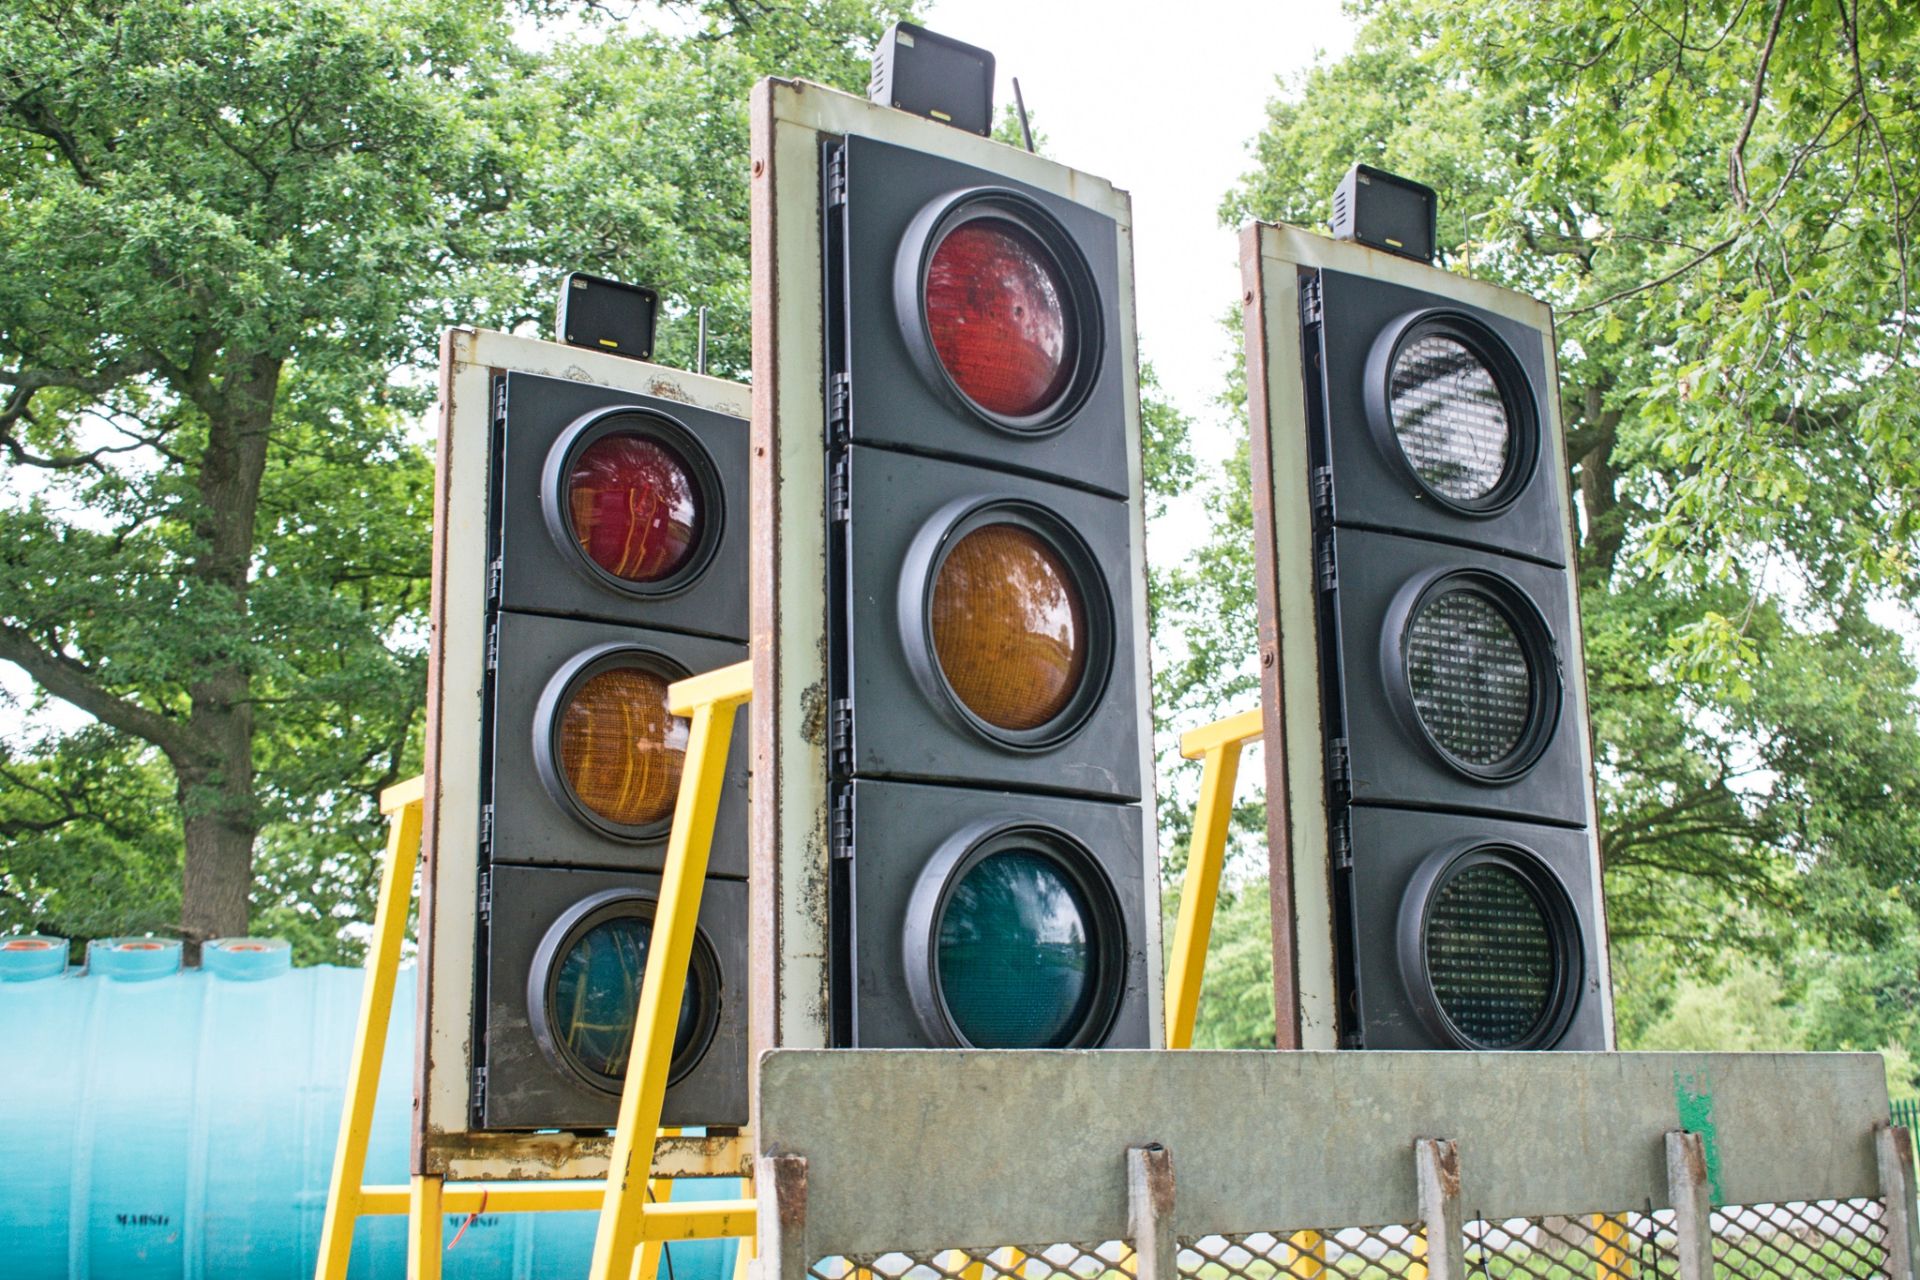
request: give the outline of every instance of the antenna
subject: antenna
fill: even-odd
[[[708,309],[705,305],[698,307],[698,330],[695,373],[705,376],[707,365]]]
[[[1026,149],[1031,153],[1035,151],[1031,130],[1018,79],[1014,77],[1011,82],[1015,98],[1016,108],[1020,123]]]

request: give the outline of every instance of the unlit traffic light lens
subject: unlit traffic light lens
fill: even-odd
[[[1098,921],[1085,894],[1050,856],[1016,848],[988,855],[963,873],[953,888],[938,926],[936,960],[941,990],[951,1019],[969,1044],[982,1048],[1042,1048],[1069,1045],[1085,1029],[1099,984],[1094,930]]]
[[[551,1035],[577,1065],[592,1074],[617,1081],[625,1076],[653,926],[652,918],[628,915],[605,920],[574,939],[558,959],[549,1014]],[[672,1052],[677,1066],[686,1054],[696,1031],[700,1006],[707,998],[699,967],[690,965]]]
[[[1492,767],[1519,751],[1532,725],[1536,705],[1535,676],[1519,634],[1510,618],[1492,600],[1476,591],[1457,588],[1436,593],[1417,606],[1408,627],[1406,653],[1413,703],[1423,725],[1445,753],[1473,765]]]
[[[1496,861],[1471,861],[1436,884],[1427,911],[1425,952],[1428,978],[1439,1007],[1457,1032],[1475,1048],[1500,1049],[1527,1045],[1556,1014],[1564,962],[1554,920],[1533,886],[1517,871]]]
[[[1064,278],[1056,259],[1034,235],[1010,220],[981,216],[962,223],[947,234],[933,251],[926,277],[925,304],[928,333],[942,366],[962,393],[988,412],[1013,419],[1042,414],[1060,400],[1073,377],[1077,334]]]
[[[688,738],[688,721],[670,714],[667,698],[669,677],[645,666],[615,666],[592,675],[567,698],[558,729],[558,754],[566,781],[580,803],[606,821],[628,827],[642,827],[669,819],[676,801]]]
[[[988,724],[1009,731],[1032,730],[1053,720],[1067,708],[1086,673],[1089,642],[1085,600],[1063,556],[1035,531],[1020,525],[994,522],[966,533],[951,549],[934,577],[931,612],[934,649],[942,672],[962,705]]]
[[[702,500],[690,466],[675,451],[654,438],[637,433],[617,433],[597,439],[578,454],[567,474],[567,501],[575,537],[582,552],[605,572],[627,582],[646,584],[666,580],[687,565],[702,535]]]
[[[1507,406],[1492,370],[1469,346],[1446,334],[1428,333],[1403,346],[1395,356],[1390,376],[1389,401],[1393,429],[1401,451],[1422,482],[1440,496],[1462,503],[1479,503],[1493,495],[1507,477],[1513,436]]]

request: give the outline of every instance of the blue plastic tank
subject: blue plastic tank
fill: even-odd
[[[208,944],[199,969],[182,969],[178,942],[146,937],[91,942],[85,969],[69,969],[64,939],[0,938],[0,1273],[13,1280],[309,1280],[313,1273],[364,975],[357,969],[294,966],[284,941],[240,938]],[[448,1280],[497,1280],[587,1274],[596,1224],[594,1213],[489,1214],[479,1217],[445,1257]],[[368,1159],[367,1182],[397,1184],[407,1181],[414,1028],[414,971],[400,972]],[[352,1257],[352,1280],[403,1280],[405,1218],[361,1218]],[[672,1280],[723,1280],[732,1273],[731,1241],[671,1245]],[[675,1199],[731,1198],[740,1194],[737,1180],[700,1180],[678,1184]],[[449,1215],[444,1237],[451,1241],[466,1215]]]

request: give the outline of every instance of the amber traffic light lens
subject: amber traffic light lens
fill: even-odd
[[[644,667],[617,667],[594,674],[572,694],[562,712],[558,733],[559,755],[566,780],[581,804],[606,821],[638,828],[670,818],[675,805],[688,737],[688,722],[669,713],[667,695],[669,678]]]
[[[928,329],[939,360],[960,391],[986,411],[1013,419],[1039,415],[1062,397],[1073,375],[1076,340],[1065,283],[1057,262],[1036,237],[1014,222],[983,216],[963,223],[945,236],[932,254],[927,273],[925,300]]]
[[[1037,728],[1061,714],[1079,688],[1087,667],[1088,632],[1085,605],[1078,585],[1061,555],[1039,535],[1023,526],[993,522],[970,531],[953,546],[935,575],[931,612],[934,648],[943,674],[962,704],[987,724],[1012,732]]]
[[[1447,753],[1470,764],[1491,767],[1518,751],[1532,725],[1538,703],[1535,675],[1521,637],[1512,620],[1488,597],[1472,590],[1458,589],[1438,593],[1415,612],[1407,634],[1408,675],[1415,707],[1423,724]]]
[[[568,471],[567,498],[574,535],[582,552],[595,564],[618,579],[643,584],[666,580],[689,562],[702,530],[702,499],[688,464],[674,451],[654,438],[636,432],[604,435],[580,452]]]
[[[1408,344],[1395,357],[1390,377],[1390,403],[1394,431],[1402,452],[1423,483],[1442,497],[1467,504],[1490,498],[1506,479],[1513,440],[1507,405],[1492,370],[1469,346],[1450,336],[1429,333]]]

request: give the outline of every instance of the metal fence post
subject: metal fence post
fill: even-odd
[[[1669,1197],[1675,1213],[1676,1251],[1680,1280],[1711,1280],[1714,1270],[1711,1215],[1712,1207],[1705,1148],[1701,1134],[1676,1129],[1665,1134],[1666,1161]]]
[[[1447,1139],[1419,1138],[1414,1143],[1415,1170],[1420,1209],[1426,1238],[1426,1274],[1429,1280],[1466,1280],[1458,1150],[1455,1142]]]
[[[1913,1280],[1920,1271],[1920,1240],[1914,1219],[1915,1175],[1914,1157],[1908,1131],[1896,1125],[1875,1126],[1874,1136],[1883,1204],[1883,1220],[1889,1280]]]
[[[803,1280],[810,1264],[806,1239],[807,1197],[807,1160],[803,1157],[791,1155],[762,1156],[756,1161],[755,1189],[760,1208],[757,1218],[757,1248],[748,1273],[757,1280]]]
[[[1155,1143],[1144,1146],[1130,1147],[1127,1151],[1127,1176],[1130,1230],[1136,1254],[1135,1280],[1178,1280],[1174,1229],[1172,1219],[1175,1191],[1170,1153],[1164,1146]]]

